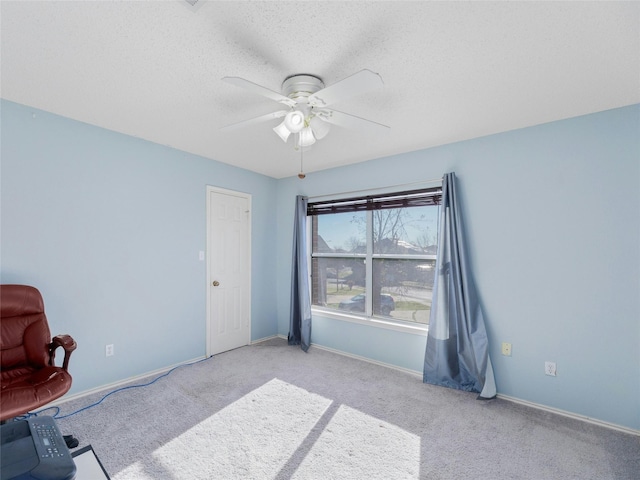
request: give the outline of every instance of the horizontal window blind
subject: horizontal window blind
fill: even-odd
[[[344,199],[315,202],[308,203],[307,210],[307,216],[342,213],[361,211],[436,205],[441,203],[442,187],[434,187],[432,188],[415,190],[385,194],[348,198]]]

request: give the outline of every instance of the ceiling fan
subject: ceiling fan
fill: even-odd
[[[294,138],[294,145],[296,149],[308,147],[326,136],[332,124],[347,128],[375,130],[386,130],[388,126],[333,109],[331,105],[350,97],[382,88],[384,84],[380,75],[367,69],[364,69],[327,87],[319,77],[311,74],[298,74],[287,77],[282,84],[282,94],[239,77],[223,77],[223,81],[264,96],[284,105],[288,108],[223,127],[223,132],[267,121],[284,117],[283,121],[272,130],[286,143],[292,134]]]

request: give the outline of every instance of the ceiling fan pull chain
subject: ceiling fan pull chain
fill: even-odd
[[[300,159],[300,172],[298,175],[299,179],[303,179],[307,176],[304,174],[303,163],[303,148],[301,144],[300,149],[300,154],[301,152]]]

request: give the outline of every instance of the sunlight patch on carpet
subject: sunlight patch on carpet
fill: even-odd
[[[391,424],[344,405],[341,405],[297,470],[292,478],[297,480],[326,478],[399,479],[418,479],[420,472],[420,458],[421,438]]]
[[[254,478],[265,479],[274,478],[299,447],[332,402],[323,397],[277,379],[273,379],[190,429],[178,437],[154,451],[151,469],[136,463],[119,472],[115,479],[135,478],[157,480],[159,474],[164,479],[191,479],[234,478]]]

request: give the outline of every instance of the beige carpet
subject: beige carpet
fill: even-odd
[[[423,384],[419,378],[393,370],[313,348],[306,354],[278,338],[268,342],[224,353],[192,366],[182,367],[147,388],[131,389],[111,396],[98,406],[57,422],[62,431],[79,437],[81,446],[91,444],[113,480],[230,479],[477,479],[637,479],[640,468],[640,438],[501,400],[478,401],[474,394]],[[62,416],[99,399],[101,395],[62,404]]]

